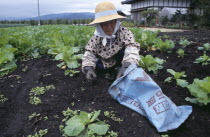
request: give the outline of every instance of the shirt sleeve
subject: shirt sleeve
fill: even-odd
[[[123,39],[122,40],[124,45],[125,43],[125,51],[124,56],[122,61],[122,65],[124,62],[128,62],[138,64],[138,63],[140,59],[139,53],[140,49],[140,44],[136,42],[135,41],[133,34],[131,31],[125,28],[124,27],[123,35]]]
[[[86,46],[85,48],[85,52],[82,58],[82,68],[86,67],[87,66],[92,66],[95,70],[97,60],[96,55],[96,38],[94,35],[89,41]]]

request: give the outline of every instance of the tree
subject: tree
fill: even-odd
[[[203,13],[201,16],[200,21],[201,26],[202,25],[210,28],[210,0],[192,0],[191,7],[193,7],[192,10],[198,9],[204,12]]]
[[[166,25],[168,24],[169,20],[167,14],[166,16],[162,16],[161,19],[161,24],[165,26]]]
[[[38,22],[34,20],[30,20],[29,22],[31,26],[32,25],[33,26],[38,24]]]
[[[146,21],[147,25],[148,25],[151,26],[149,25],[154,25],[157,19],[158,15],[158,10],[152,9],[148,9],[140,13],[145,19],[146,17]]]
[[[180,10],[176,10],[175,14],[173,15],[171,21],[179,24],[179,28],[181,28],[181,26],[182,22],[186,19],[183,17],[182,11]]]

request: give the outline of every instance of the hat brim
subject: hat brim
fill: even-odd
[[[111,14],[113,15],[109,15],[98,18],[94,20],[90,23],[87,25],[95,26],[96,24],[108,21],[116,19],[121,19],[128,18],[117,14]]]

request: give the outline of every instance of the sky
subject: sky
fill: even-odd
[[[94,12],[95,10],[96,5],[100,2],[105,1],[109,1],[113,3],[117,9],[118,10],[120,10],[127,14],[131,14],[129,13],[130,9],[130,5],[122,5],[121,2],[125,0],[39,0],[40,11],[40,15],[52,14],[61,13],[81,12]],[[38,0],[0,0],[0,17],[33,17],[38,16]]]

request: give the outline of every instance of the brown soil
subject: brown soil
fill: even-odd
[[[41,129],[48,129],[48,133],[45,137],[60,137],[63,135],[59,130],[59,125],[64,124],[61,122],[64,117],[62,111],[66,110],[68,107],[74,110],[81,110],[89,112],[96,110],[101,110],[102,112],[98,119],[105,120],[110,124],[110,129],[118,133],[120,137],[157,137],[168,134],[171,137],[206,137],[210,135],[210,103],[206,106],[199,106],[185,101],[185,97],[192,97],[187,88],[181,88],[174,82],[168,84],[163,82],[170,74],[166,72],[166,69],[172,69],[179,72],[181,71],[185,71],[187,75],[186,80],[190,83],[192,83],[194,78],[202,79],[210,75],[210,65],[205,66],[193,63],[195,59],[202,55],[203,51],[198,51],[197,47],[206,42],[210,43],[210,33],[206,34],[201,32],[175,32],[171,33],[167,33],[160,33],[160,35],[169,35],[173,40],[178,41],[182,36],[193,42],[195,42],[187,46],[185,51],[187,55],[183,58],[177,57],[178,56],[176,52],[180,45],[176,42],[176,46],[171,53],[162,53],[158,51],[146,51],[142,49],[140,52],[141,55],[151,54],[151,55],[167,60],[164,64],[164,69],[160,70],[157,75],[155,75],[149,72],[148,73],[157,83],[161,87],[164,94],[170,98],[177,106],[184,105],[191,105],[193,108],[193,112],[185,122],[177,129],[164,133],[158,133],[154,126],[143,116],[121,105],[109,96],[108,89],[112,82],[102,77],[98,77],[97,81],[91,84],[86,81],[84,74],[80,73],[73,77],[65,76],[64,71],[56,66],[58,62],[53,61],[52,58],[46,56],[39,59],[30,59],[32,60],[18,62],[18,68],[12,73],[6,76],[0,78],[0,92],[5,95],[8,99],[5,103],[0,104],[0,137],[25,137],[30,134],[33,134]],[[29,103],[29,93],[31,89],[40,86],[52,85],[54,85],[56,89],[47,91],[45,94],[40,96],[42,103],[36,106]],[[112,110],[116,112],[116,116],[123,120],[121,123],[113,121],[102,114],[105,111],[112,111]],[[42,117],[47,116],[48,120],[44,120],[39,117],[29,121],[28,116],[34,112],[40,113]],[[26,71],[22,71],[27,67]],[[70,104],[74,102],[73,106]]]

